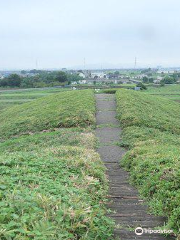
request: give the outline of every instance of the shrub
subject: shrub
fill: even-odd
[[[135,86],[140,87],[141,90],[146,90],[147,88],[143,83],[139,83]]]

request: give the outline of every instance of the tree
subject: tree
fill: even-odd
[[[0,82],[0,87],[4,87],[8,86],[8,84],[7,79],[1,79]]]
[[[76,81],[77,83],[79,80],[83,80],[83,78],[77,74],[76,73],[72,74],[66,73],[68,80],[69,83]]]
[[[28,72],[24,70],[23,71],[22,69],[21,74],[26,74]]]
[[[146,69],[145,69],[141,71],[142,74],[145,73],[151,72],[153,70],[150,68]]]
[[[161,81],[161,83],[168,84],[172,84],[176,82],[176,81],[173,77],[167,76]]]
[[[153,83],[154,81],[155,80],[151,77],[150,79],[149,77],[149,83]]]
[[[141,90],[146,90],[147,88],[143,83],[139,83],[135,86],[140,87]]]
[[[148,77],[144,76],[143,79],[143,83],[148,83],[149,81]]]
[[[175,82],[179,81],[178,80],[178,74],[177,73],[173,73],[172,77],[174,78]]]
[[[115,71],[114,74],[115,77],[119,77],[119,71]]]
[[[63,83],[67,81],[68,81],[67,74],[65,72],[61,71],[59,71],[56,76],[55,78],[55,82],[56,81]]]
[[[152,76],[152,73],[150,72],[146,74],[150,77]]]
[[[16,74],[12,74],[7,77],[1,80],[0,81],[0,86],[3,87],[9,87],[7,86],[12,87],[20,87],[21,83],[22,80],[20,76]]]
[[[21,87],[24,88],[33,88],[34,87],[34,83],[32,78],[30,77],[26,77],[22,79],[21,83]]]
[[[17,87],[19,87],[21,83],[21,77],[17,74],[11,74],[11,75],[7,77],[7,82],[8,86]]]

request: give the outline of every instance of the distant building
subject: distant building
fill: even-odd
[[[153,81],[155,84],[159,84],[163,79],[164,78],[159,76]]]
[[[176,72],[175,70],[172,70],[168,71],[168,73],[172,74]]]
[[[158,84],[162,81],[157,79],[153,81],[155,85],[156,84]]]
[[[71,82],[71,85],[77,85],[77,83],[78,82],[75,81]]]
[[[91,78],[98,79],[103,79],[107,77],[107,75],[102,72],[93,72],[95,73],[91,73]]]
[[[160,69],[162,70],[158,70],[157,73],[162,74],[172,74],[176,72],[175,70],[166,70]]]
[[[157,79],[158,80],[160,81],[163,80],[163,77],[158,76]]]
[[[86,84],[87,82],[87,80],[79,80],[79,84]]]

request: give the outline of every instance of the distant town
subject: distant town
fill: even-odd
[[[52,87],[56,86],[65,87],[76,87],[80,85],[95,85],[99,86],[106,85],[111,85],[113,86],[127,84],[148,84],[159,85],[180,83],[180,68],[172,69],[174,68],[164,68],[158,67],[160,68],[134,69],[121,69],[87,70],[71,70],[63,68],[58,71],[42,70],[32,69],[34,70],[8,71],[0,71],[0,88],[13,87],[20,87],[24,88],[37,87]]]

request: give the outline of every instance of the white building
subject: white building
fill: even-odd
[[[162,81],[157,79],[153,81],[155,85],[156,84],[158,84]]]
[[[87,82],[87,80],[79,80],[79,84],[86,84]]]
[[[101,79],[106,78],[106,74],[105,74],[102,72],[93,72],[95,73],[91,73],[91,78],[97,78]]]
[[[77,83],[78,82],[74,81],[70,84],[73,85],[77,85]]]

